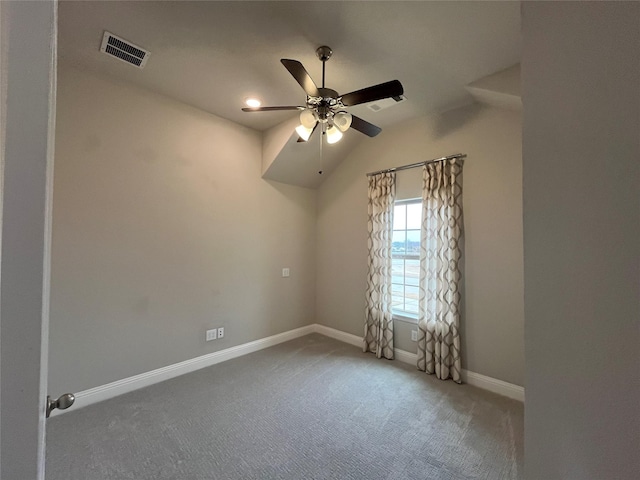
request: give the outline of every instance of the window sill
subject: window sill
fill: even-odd
[[[393,321],[399,321],[412,324],[417,324],[418,320],[417,316],[410,316],[406,314],[403,314],[393,313]]]

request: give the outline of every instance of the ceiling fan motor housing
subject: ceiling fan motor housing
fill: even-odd
[[[319,92],[321,97],[328,100],[330,99],[337,100],[338,96],[338,92],[332,89],[321,87],[323,88],[318,88],[318,92]]]
[[[323,102],[321,102],[316,108],[318,119],[321,123],[327,123],[330,118],[332,117],[332,113],[330,107],[328,106]]]
[[[339,100],[338,92],[332,89],[322,87],[317,89],[320,96],[314,97],[308,96],[307,101],[307,108],[313,111],[317,119],[322,123],[330,122],[334,114],[340,109],[344,107]]]

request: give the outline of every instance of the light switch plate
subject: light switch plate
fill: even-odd
[[[283,268],[282,271],[282,277],[289,277],[290,275],[290,269],[288,268]]]

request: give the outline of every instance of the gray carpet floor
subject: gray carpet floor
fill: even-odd
[[[348,344],[313,334],[53,418],[48,422],[46,480],[108,480],[311,479],[370,480],[433,479],[523,479],[523,404],[470,386],[441,381],[398,361],[380,360]]]

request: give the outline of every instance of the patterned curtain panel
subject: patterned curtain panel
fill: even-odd
[[[391,255],[393,227],[393,213],[395,194],[395,172],[390,172],[369,177],[368,202],[368,272],[366,298],[366,307],[363,352],[374,352],[378,358],[393,359],[393,337],[391,271],[392,265]]]
[[[461,263],[463,226],[462,205],[462,159],[452,159],[425,165],[423,171],[423,211],[421,235],[419,309],[418,330],[418,369],[434,374],[440,379],[452,378],[456,383],[461,383],[460,338],[459,331],[461,293]]]

